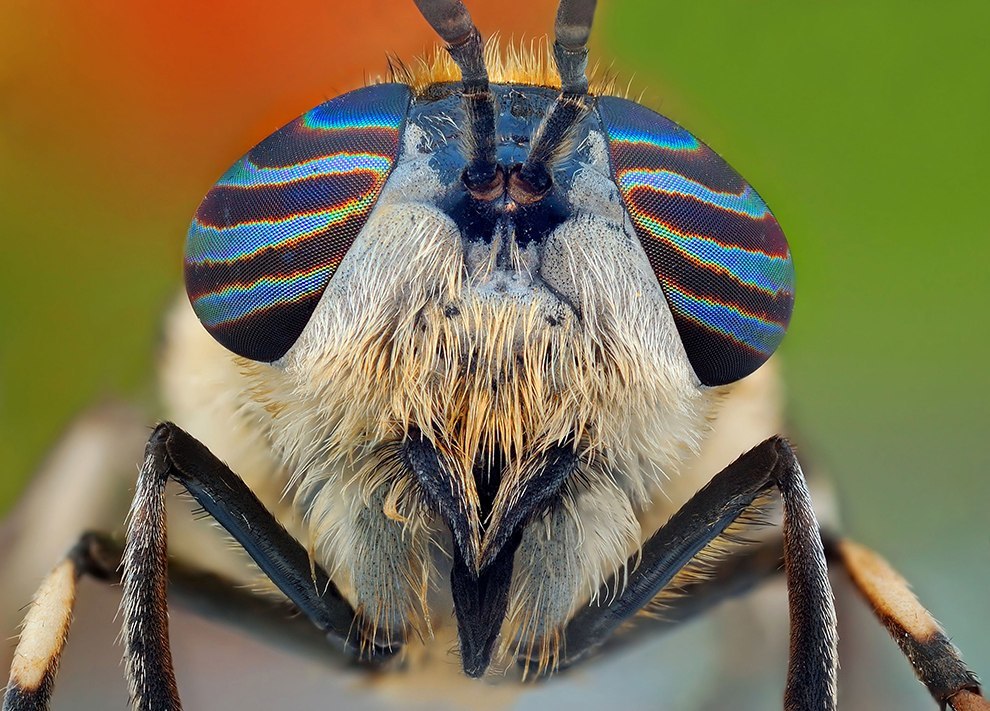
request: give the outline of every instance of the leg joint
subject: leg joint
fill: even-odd
[[[104,582],[119,583],[121,579],[120,567],[122,555],[122,546],[104,532],[90,531],[83,534],[69,552],[67,557],[71,560],[78,574],[84,574]]]

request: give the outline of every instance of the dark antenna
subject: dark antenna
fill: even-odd
[[[503,177],[497,161],[495,146],[495,100],[489,86],[489,77],[483,54],[483,42],[478,30],[461,0],[414,0],[422,15],[446,43],[446,49],[462,73],[463,101],[466,118],[464,147],[469,159],[463,178],[466,187],[476,197],[483,200],[494,194],[501,194]]]
[[[556,18],[555,29],[554,57],[562,83],[562,94],[586,95],[588,89],[588,80],[586,74],[588,52],[587,43],[589,38],[597,0],[561,0]]]
[[[560,0],[555,25],[554,59],[561,79],[561,93],[542,127],[524,164],[509,176],[509,195],[518,203],[532,203],[540,200],[551,189],[552,181],[549,167],[560,149],[566,145],[571,131],[591,109],[591,98],[588,94],[587,61],[588,53],[587,44],[590,34],[597,0]]]

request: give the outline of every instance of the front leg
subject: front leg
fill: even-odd
[[[248,487],[201,443],[170,422],[159,425],[149,440],[134,499],[124,558],[124,592],[123,596],[125,656],[127,673],[134,708],[143,711],[180,709],[168,641],[166,592],[167,582],[165,484],[170,477],[186,488],[198,503],[237,540],[260,568],[312,623],[325,632],[329,639],[350,655],[387,656],[394,652],[391,646],[377,646],[373,640],[353,639],[355,613],[324,570],[311,560],[306,550],[277,521]]]
[[[836,706],[837,635],[835,611],[821,536],[801,469],[788,443],[777,436],[754,448],[719,473],[644,544],[637,563],[636,555],[628,563],[629,578],[621,593],[607,606],[583,608],[568,624],[564,632],[565,657],[559,661],[565,666],[576,662],[607,640],[616,629],[650,602],[664,586],[710,542],[725,531],[756,500],[774,486],[780,491],[784,507],[783,543],[791,625],[790,658],[784,702],[786,711],[833,711]]]

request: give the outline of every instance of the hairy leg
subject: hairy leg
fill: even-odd
[[[307,619],[344,653],[356,658],[363,650],[369,657],[386,657],[394,651],[371,640],[350,639],[355,612],[319,566],[313,564],[304,548],[282,528],[244,483],[203,446],[175,425],[166,423],[157,427],[149,440],[131,511],[131,523],[123,556],[124,578],[123,596],[125,661],[132,702],[136,709],[181,709],[175,681],[168,638],[167,589],[169,575],[166,549],[165,484],[171,478],[184,486],[198,503],[234,537],[264,572]],[[95,537],[84,537],[46,579],[29,611],[15,657],[4,709],[46,709],[59,659],[68,631],[78,578],[83,574],[109,578],[116,567],[91,547]]]

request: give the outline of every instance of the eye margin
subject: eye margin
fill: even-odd
[[[188,231],[184,256],[186,293],[200,322],[220,344],[237,355],[259,362],[273,362],[283,357],[302,333],[339,264],[368,219],[396,163],[413,94],[409,86],[399,83],[381,83],[351,91],[314,107],[264,139],[226,171],[202,200]]]
[[[702,385],[713,387],[735,382],[757,370],[777,349],[790,322],[794,299],[794,267],[788,244],[775,217],[754,189],[712,149],[673,121],[631,100],[601,96],[595,104],[603,133],[608,140],[611,172],[637,235],[664,294],[690,362]]]

